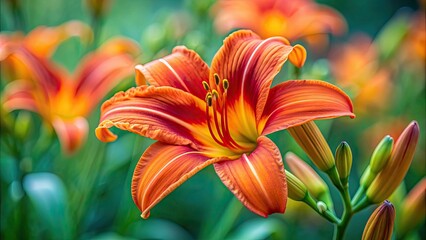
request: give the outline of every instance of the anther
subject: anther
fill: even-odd
[[[229,88],[229,81],[226,79],[224,79],[222,83],[223,83],[223,87],[225,91],[226,90]]]
[[[208,106],[211,107],[212,105],[212,96],[209,92],[206,96],[206,99],[205,100]]]
[[[216,98],[214,99],[218,99],[219,98],[219,94],[216,90],[212,90],[212,95]]]
[[[202,84],[205,90],[208,91],[210,90],[209,84],[205,81],[203,81]]]
[[[214,73],[214,77],[216,85],[219,85],[220,81],[219,75],[216,73]]]

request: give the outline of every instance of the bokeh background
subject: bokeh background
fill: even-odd
[[[215,174],[213,167],[206,168],[186,182],[157,205],[148,220],[143,220],[131,198],[130,183],[134,167],[151,140],[130,133],[117,131],[119,139],[112,143],[100,143],[93,133],[99,121],[101,102],[89,116],[89,133],[87,141],[78,151],[71,155],[63,153],[57,137],[37,113],[29,113],[22,117],[22,110],[0,115],[12,124],[6,126],[2,120],[0,165],[1,181],[1,239],[263,239],[332,239],[333,226],[302,204],[290,202],[284,215],[275,214],[266,219],[258,216],[245,209],[226,188]],[[355,158],[350,178],[350,190],[353,195],[359,184],[359,179],[376,144],[387,134],[396,137],[411,120],[418,120],[420,127],[420,141],[411,167],[404,181],[392,198],[396,209],[408,191],[425,176],[425,58],[425,24],[413,28],[413,19],[426,10],[423,2],[411,0],[362,0],[354,1],[323,0],[317,2],[333,8],[342,14],[347,23],[347,30],[341,36],[330,36],[329,44],[313,50],[301,40],[294,41],[306,46],[309,58],[302,70],[302,78],[326,80],[342,88],[353,98],[357,118],[317,121],[333,151],[343,139],[350,144]],[[71,0],[0,0],[1,34],[10,34],[16,31],[27,33],[39,26],[56,26],[71,20],[79,20],[88,24],[95,32],[95,42],[85,43],[75,36],[61,44],[52,56],[53,60],[71,71],[78,65],[83,55],[114,36],[126,36],[139,44],[142,52],[135,57],[135,63],[145,63],[171,52],[175,45],[184,45],[195,50],[209,63],[227,34],[218,33],[214,27],[213,0],[200,1],[196,0],[110,0],[102,18],[95,22],[87,1]],[[271,135],[283,155],[290,150],[305,158],[309,160],[287,132],[283,131]],[[365,224],[374,207],[356,214],[349,225],[347,239],[360,239]],[[126,78],[103,99],[135,85],[133,76]],[[409,35],[420,33],[419,58],[410,49]],[[293,78],[293,69],[287,63],[273,83]],[[425,239],[426,229],[422,225],[406,239]],[[342,208],[337,191],[331,190],[338,214]],[[28,131],[20,135],[6,130],[11,126],[19,129],[28,127]],[[1,92],[11,80],[2,73]],[[369,69],[368,64],[373,62],[375,67]],[[356,68],[358,61],[366,61]]]

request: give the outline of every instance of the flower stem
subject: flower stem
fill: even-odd
[[[337,224],[340,222],[340,219],[338,218],[328,209],[327,210],[322,212],[318,209],[316,201],[311,197],[309,193],[308,193],[303,200],[303,201],[320,215],[332,223]]]
[[[338,240],[343,239],[347,226],[351,218],[354,213],[352,208],[351,201],[348,188],[348,185],[346,185],[339,189],[340,196],[341,195],[344,206],[344,210],[342,216],[341,222],[337,224],[336,225],[334,239]]]

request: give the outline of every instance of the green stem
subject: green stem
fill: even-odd
[[[212,236],[210,239],[215,240],[224,239],[238,217],[240,213],[243,208],[243,206],[236,197],[232,197],[229,204],[221,218],[215,227],[213,231]]]
[[[342,215],[342,219],[340,223],[336,225],[334,239],[338,240],[343,239],[345,232],[345,231],[350,220],[354,213],[352,208],[351,201],[348,188],[348,185],[345,185],[339,192],[342,198],[342,200],[344,204],[344,210]]]
[[[323,211],[323,212],[318,209],[316,201],[311,197],[309,193],[308,193],[303,200],[303,201],[320,215],[329,221],[335,224],[338,224],[341,220],[336,217],[330,210]]]

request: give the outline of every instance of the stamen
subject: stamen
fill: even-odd
[[[245,149],[235,141],[232,137],[229,130],[227,108],[226,101],[227,95],[227,91],[229,88],[229,82],[227,79],[223,79],[222,82],[223,91],[220,91],[220,79],[218,74],[214,72],[215,85],[212,89],[206,81],[202,82],[204,89],[208,92],[205,99],[206,103],[206,112],[208,128],[211,135],[214,141],[222,146],[233,149]],[[210,107],[212,107],[213,115],[213,121],[210,120]],[[218,112],[222,113],[219,120]],[[216,126],[211,126],[214,124]],[[213,131],[213,127],[215,131]]]
[[[212,90],[212,95],[217,99],[219,99],[219,94],[216,90]]]
[[[216,143],[220,144],[218,145],[226,146],[223,142],[219,141],[219,140],[214,133],[212,129],[212,127],[210,121],[210,117],[209,113],[210,111],[209,107],[211,107],[212,103],[212,98],[210,92],[208,95],[207,93],[206,99],[209,99],[209,103],[207,100],[206,109],[206,115],[208,127],[210,134]],[[215,112],[215,109],[213,109],[213,112]]]
[[[229,87],[229,81],[227,79],[223,79],[223,83],[222,81],[224,90],[227,90]]]
[[[211,93],[208,93],[206,96],[205,100],[207,104],[208,107],[211,107],[212,105],[212,97]]]
[[[205,90],[208,91],[210,90],[210,88],[209,84],[205,81],[202,82],[202,83]]]
[[[220,81],[219,75],[216,73],[214,73],[214,77],[216,85],[219,85]]]

